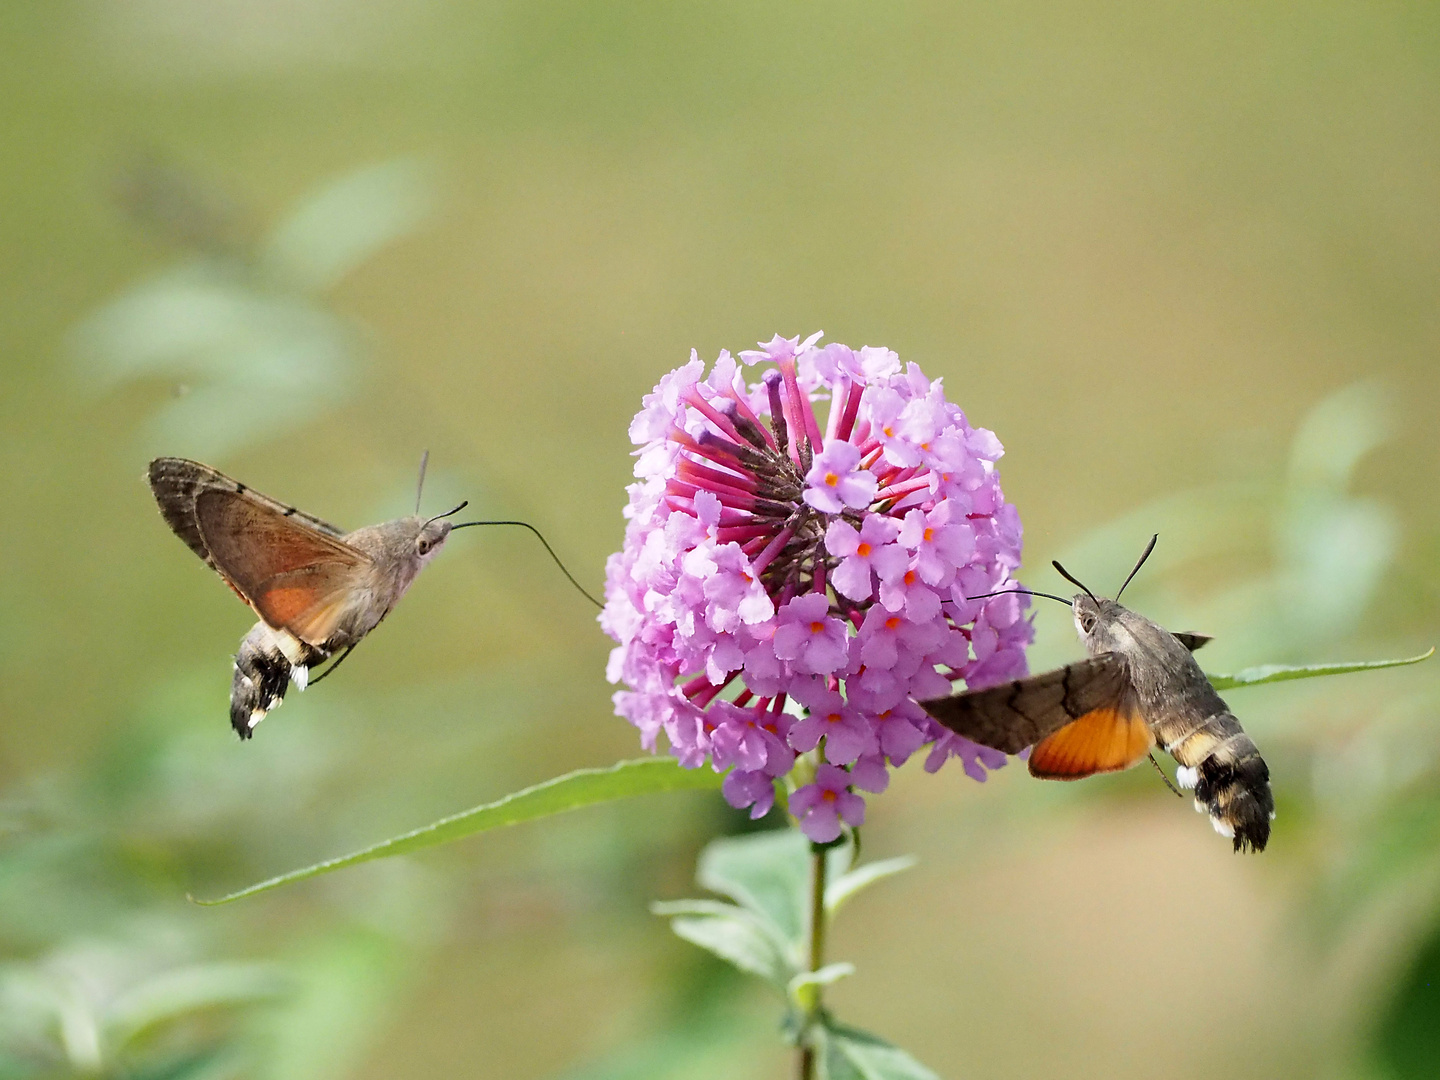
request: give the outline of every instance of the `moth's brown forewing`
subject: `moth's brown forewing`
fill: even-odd
[[[348,593],[361,583],[372,559],[341,540],[338,528],[268,497],[207,466],[183,459],[163,458],[151,463],[150,484],[167,523],[191,548],[216,570],[271,628],[287,631],[310,646],[322,646],[334,629]]]
[[[373,560],[346,543],[253,498],[253,493],[207,490],[196,499],[196,514],[202,537],[221,572],[270,627],[287,630],[309,645],[321,646],[328,640],[351,592],[362,584]]]
[[[199,462],[163,457],[151,463],[148,479],[162,515],[171,529],[251,607],[261,619],[243,639],[237,652],[231,694],[231,724],[242,738],[248,738],[259,721],[282,700],[291,681],[305,689],[312,668],[342,649],[351,650],[386,614],[449,533],[449,522],[423,522],[417,515],[345,534],[330,523],[270,498]]]
[[[1013,754],[1042,741],[1046,737],[1098,709],[1115,708],[1127,690],[1123,659],[1107,653],[1038,675],[963,694],[922,702],[923,707],[946,727],[982,745]]]

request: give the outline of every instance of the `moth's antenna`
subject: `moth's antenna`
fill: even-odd
[[[428,461],[429,452],[427,448],[422,454],[422,458],[419,469],[419,475],[417,485],[417,493],[415,509],[415,514],[418,516],[420,509],[421,499]]]
[[[1156,545],[1158,538],[1158,533],[1153,535],[1147,546],[1133,569],[1116,595],[1116,602],[1124,590],[1135,576],[1148,558]]]
[[[1052,564],[1057,571],[1067,580],[1081,589],[1098,605],[1099,601],[1087,586],[1071,575],[1058,561],[1052,560]]]
[[[972,596],[966,596],[966,600],[974,600],[1015,593],[1042,597],[1051,599],[1061,603],[1067,607],[1072,607],[1071,601],[1055,595],[1026,589],[1013,589]]]
[[[1173,785],[1168,776],[1155,758],[1153,752],[1148,755],[1150,761],[1160,775],[1166,786],[1178,797],[1184,797],[1182,793]]]
[[[537,537],[557,566],[574,587],[588,600],[598,608],[603,608],[603,604],[583,588],[562,562],[538,529],[526,522],[514,520],[495,520],[493,521],[472,521],[454,525],[452,531],[471,526],[517,526],[527,529]]]
[[[426,525],[437,520],[452,516],[468,506],[468,499],[448,512],[436,515],[425,522]]]

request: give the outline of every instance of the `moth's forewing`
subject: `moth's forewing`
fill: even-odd
[[[1128,688],[1123,658],[1113,653],[1105,653],[1058,669],[989,688],[921,702],[928,713],[946,727],[984,746],[1013,755],[1099,708],[1117,706]]]
[[[306,643],[318,646],[328,638],[345,608],[345,599],[363,580],[372,563],[369,557],[342,541],[340,529],[257,492],[207,466],[183,459],[161,458],[150,464],[150,483],[165,520],[178,535],[219,574],[272,627],[287,630]]]
[[[199,492],[210,487],[228,486],[232,491],[242,486],[238,483],[199,463],[177,458],[158,458],[151,462],[148,471],[148,481],[163,518],[172,530],[198,556],[217,571],[200,531],[195,516],[195,501]]]
[[[243,495],[255,503],[270,507],[283,516],[302,523],[330,536],[341,537],[345,531],[330,523],[253,490],[242,483],[204,464],[186,459],[163,457],[151,461],[148,471],[148,480],[163,516],[174,532],[203,559],[210,560],[195,522],[195,500],[202,491],[221,490]]]
[[[1213,640],[1211,636],[1190,632],[1173,632],[1172,634],[1187,650],[1194,652]]]

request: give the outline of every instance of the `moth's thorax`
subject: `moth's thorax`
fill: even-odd
[[[443,520],[428,520],[415,515],[356,530],[345,537],[345,541],[368,555],[374,561],[377,591],[390,593],[390,603],[397,602],[424,566],[441,550],[451,529],[451,523]]]
[[[1223,706],[1188,649],[1172,634],[1155,622],[1110,600],[1101,600],[1098,607],[1098,617],[1084,643],[1092,656],[1111,651],[1124,657],[1129,681],[1157,735],[1170,720],[1203,718]]]

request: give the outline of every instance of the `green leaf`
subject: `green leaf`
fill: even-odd
[[[1433,1021],[1440,1006],[1440,932],[1433,931],[1429,939],[1423,942],[1397,987],[1373,1035],[1373,1051],[1385,1067],[1385,1075],[1400,1080],[1422,1080],[1440,1075],[1440,1031]]]
[[[765,979],[783,990],[792,975],[793,967],[790,960],[750,913],[735,905],[718,905],[729,910],[701,916],[681,915],[671,918],[671,929],[678,936],[711,952],[743,971]]]
[[[172,969],[138,984],[121,995],[109,1007],[106,1022],[108,1040],[114,1047],[123,1047],[127,1042],[157,1025],[203,1010],[275,997],[284,993],[288,986],[279,969],[271,965],[237,962],[217,962]]]
[[[214,900],[194,901],[205,906],[224,904],[284,885],[369,861],[409,853],[491,830],[622,798],[670,790],[719,788],[724,777],[708,769],[684,769],[672,758],[650,757],[617,763],[607,768],[581,769],[544,782],[347,855],[283,874]]]
[[[728,896],[770,924],[798,957],[808,916],[811,843],[798,829],[790,828],[716,840],[706,846],[699,859],[697,882],[707,889]],[[847,843],[827,850],[827,878],[840,878],[848,869],[852,852]]]
[[[415,160],[403,159],[368,166],[338,179],[303,201],[275,230],[262,251],[263,262],[275,275],[305,290],[322,290],[330,287],[383,246],[414,231],[430,212],[432,200],[431,184],[426,170]]]
[[[769,919],[729,902],[703,899],[684,899],[676,901],[651,902],[650,911],[663,917],[708,917],[731,918],[742,916],[755,931],[765,938],[777,962],[764,971],[745,966],[724,953],[720,955],[745,970],[770,979],[783,988],[785,981],[800,968],[799,957],[789,941],[785,939]],[[675,928],[672,922],[672,927],[678,935],[715,952],[709,945]]]
[[[819,1032],[818,1058],[822,1080],[939,1080],[935,1073],[898,1048],[873,1035],[854,1028],[828,1023]]]
[[[793,977],[789,984],[792,991],[805,986],[828,986],[855,973],[856,967],[850,962],[836,962],[811,972],[803,972]]]
[[[1425,653],[1407,658],[1304,666],[1266,665],[1245,669],[1233,675],[1206,674],[1214,689],[1223,690],[1244,686],[1347,673],[1365,670],[1387,668],[1414,664],[1427,659],[1437,650],[1433,647]]]
[[[798,950],[805,927],[810,851],[809,841],[797,829],[787,828],[713,841],[702,851],[697,868],[697,882],[704,887],[729,897],[759,917],[770,922],[782,939]]]
[[[654,901],[649,906],[651,912],[656,915],[666,917],[689,915],[704,916],[721,915],[744,910],[733,904],[723,901],[703,899],[682,899],[674,901]]]
[[[844,874],[837,879],[830,882],[825,891],[825,906],[828,913],[833,917],[840,907],[858,892],[876,882],[892,876],[912,867],[919,861],[914,857],[909,855],[865,864]]]

